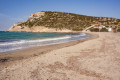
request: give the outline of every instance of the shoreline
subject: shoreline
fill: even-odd
[[[78,44],[82,42],[96,38],[98,38],[98,35],[97,35],[90,33],[85,33],[88,34],[92,35],[92,36],[86,39],[85,39],[74,41],[69,42],[65,43],[51,45],[43,46],[39,46],[26,49],[20,50],[14,52],[6,53],[0,53],[0,63],[1,67],[0,65],[0,70],[10,65],[12,64],[10,63],[16,62],[20,60],[28,59],[29,58],[42,55],[43,54],[45,54],[53,50],[55,50],[66,47],[72,46]]]
[[[1,64],[0,65],[0,79],[3,80],[9,80],[7,79],[14,80],[21,80],[25,79],[30,80],[40,80],[38,79],[45,80],[59,80],[57,79],[64,80],[80,80],[78,79],[87,80],[119,80],[120,78],[120,68],[119,70],[120,64],[120,36],[119,38],[120,34],[118,33],[108,33],[102,32],[104,33],[89,33],[95,36],[88,39],[82,41],[78,41],[75,43],[73,42],[72,44],[68,43],[59,45],[49,46],[43,48],[43,53],[40,53],[40,52],[42,48],[37,48],[26,50],[26,53],[24,50],[24,53],[20,53],[25,57],[16,57],[20,54],[17,55],[14,55],[14,57],[10,57],[14,59],[12,60],[7,62],[7,61]],[[28,55],[24,55],[28,53],[30,54]],[[32,54],[33,52],[33,56]]]
[[[63,31],[64,32],[60,31],[62,32],[58,31],[48,32],[50,31],[46,32],[38,32],[26,31],[2,31],[5,32],[21,32],[34,33],[82,33],[82,31],[71,31],[67,32]]]
[[[28,39],[28,43],[30,40],[31,44],[33,41],[36,42],[41,42],[40,45],[35,46],[37,45],[31,46],[32,45],[27,45],[27,47],[21,48],[19,50],[19,46],[17,50],[16,47],[14,50],[14,46],[11,51],[11,47],[9,51],[9,48],[5,49],[6,50],[3,49],[3,51],[0,51],[0,54],[3,54],[12,53],[24,50],[35,47],[39,47],[53,45],[62,44],[72,42],[77,41],[91,37],[93,35],[87,34],[89,33],[79,32],[74,32],[76,33],[72,32],[72,34],[70,31],[69,33],[65,33],[67,34],[63,36],[63,35],[58,36],[54,37],[56,36],[50,37],[45,38],[47,37],[44,38],[37,38],[33,39],[35,38],[25,39],[27,38],[23,39],[15,40],[12,42],[12,39],[10,43],[9,41],[7,42],[7,41],[4,43],[0,45],[4,45],[8,44],[7,45],[11,44],[11,45],[15,43],[16,44],[18,44],[20,40],[20,43],[26,43]],[[59,43],[55,42],[50,43],[49,41],[47,44],[42,44],[41,46],[42,41],[46,40],[45,41],[47,40],[48,42],[50,38],[51,42],[53,40],[59,40],[60,38],[61,42],[60,40]],[[82,36],[78,39],[73,39],[75,38],[72,39],[71,37],[73,36],[74,38],[74,34],[76,37],[76,35],[80,36],[78,35]],[[61,38],[62,39],[64,40],[64,37],[66,40],[66,36],[68,38],[70,38],[70,39],[63,42],[62,42]],[[82,37],[84,34],[88,36]],[[4,47],[2,48],[6,47],[8,46],[2,46]],[[31,32],[29,33],[34,33],[35,32]],[[45,33],[47,32],[42,32]],[[30,32],[26,32],[28,33]],[[38,33],[37,31],[36,33]],[[55,31],[54,33],[56,33]],[[24,41],[26,42],[23,42]],[[32,47],[29,47],[30,46]]]
[[[0,46],[1,48],[0,53],[7,53],[14,52],[16,51],[25,49],[38,46],[45,46],[49,45],[58,44],[69,42],[78,40],[90,37],[90,35],[86,34],[82,33],[84,32],[69,33],[59,33],[59,32],[57,33],[53,32],[55,33],[50,33],[50,36],[48,32],[46,33],[41,33],[35,32],[37,33],[31,32],[19,32],[13,33],[15,32],[10,33],[12,32],[9,33],[3,32],[0,38],[3,37],[0,41]],[[11,34],[10,35],[9,39],[5,38],[8,36],[7,34]],[[11,35],[14,35],[15,33],[15,37]],[[5,34],[5,37],[4,36]],[[26,36],[23,36],[24,35]]]

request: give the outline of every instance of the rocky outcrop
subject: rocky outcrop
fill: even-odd
[[[30,19],[37,18],[42,17],[40,16],[44,16],[45,12],[36,12],[38,13],[34,13],[29,16]]]

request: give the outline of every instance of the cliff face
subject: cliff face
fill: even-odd
[[[37,18],[42,17],[40,16],[44,16],[45,12],[36,12],[38,13],[34,13],[29,16],[30,19]]]
[[[26,20],[26,21],[14,24],[8,31],[13,32],[68,32],[77,31],[81,31],[86,28],[90,26],[95,24],[109,26],[115,24],[120,23],[120,20],[115,18],[101,17],[96,17],[81,15],[69,13],[59,12],[43,11],[35,13],[34,13],[29,16],[28,20]]]
[[[12,27],[7,31],[10,32],[74,32],[71,30],[65,29],[59,30],[61,29],[49,28],[42,26],[34,26],[30,28],[25,26],[14,26]]]

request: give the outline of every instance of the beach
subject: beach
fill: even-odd
[[[0,80],[120,80],[120,33],[104,32],[96,33],[92,32],[94,33],[89,33],[93,35],[92,37],[84,40],[76,41],[62,44],[45,46],[41,47],[36,47],[19,51],[15,52],[16,53],[4,54],[0,54]]]

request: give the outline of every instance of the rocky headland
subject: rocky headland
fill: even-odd
[[[40,11],[42,12],[37,12],[30,15],[28,19],[29,20],[27,20],[23,22],[16,23],[7,31],[10,32],[68,32],[81,31],[85,29],[90,26],[94,25],[96,26],[103,25],[109,27],[116,28],[116,26],[118,26],[120,22],[120,19],[113,18],[103,17],[95,17],[82,15],[70,13],[60,12],[44,11]]]

